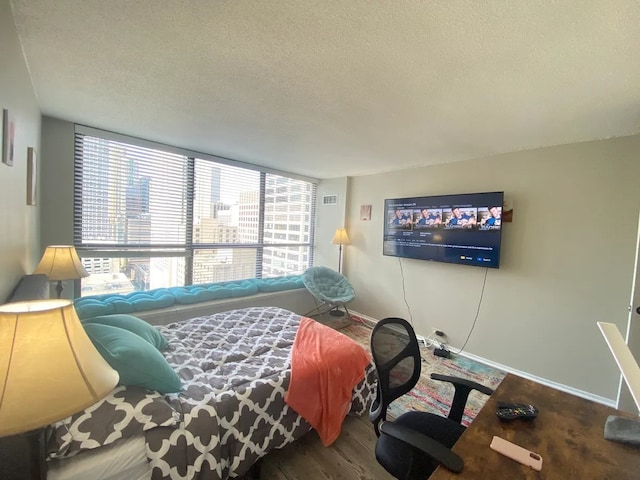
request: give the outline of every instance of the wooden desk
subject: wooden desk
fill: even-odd
[[[431,480],[496,479],[553,479],[564,480],[609,479],[613,480],[640,479],[640,449],[604,439],[603,432],[607,416],[613,414],[633,417],[611,408],[534,382],[514,375],[508,374],[452,450],[463,458],[465,464],[461,474],[455,474],[441,466],[432,474]],[[536,472],[490,449],[489,445],[494,434],[541,455],[543,459],[542,472]],[[502,423],[495,414],[497,401],[504,401],[533,404],[540,410],[537,418],[530,422],[519,420]]]

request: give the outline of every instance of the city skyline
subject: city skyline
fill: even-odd
[[[301,273],[309,266],[311,245],[287,246],[283,244],[310,243],[312,235],[311,214],[315,187],[307,182],[199,159],[192,159],[163,152],[141,155],[141,148],[89,137],[84,141],[82,204],[82,242],[88,246],[92,244],[151,248],[155,245],[182,245],[193,250],[191,273],[192,283],[210,283],[263,276],[276,276]],[[173,256],[145,254],[136,255],[121,247],[126,256],[110,258],[82,258],[88,273],[96,276],[83,281],[83,295],[143,290],[185,284],[188,258],[176,251]],[[193,188],[188,185],[189,161],[193,162]],[[252,248],[233,248],[233,244],[252,244]],[[261,218],[261,187],[263,191],[263,210]],[[123,274],[130,284],[123,282]]]

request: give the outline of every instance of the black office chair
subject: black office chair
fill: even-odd
[[[420,350],[413,328],[406,320],[399,318],[385,318],[377,323],[371,334],[371,349],[378,376],[377,396],[370,408],[370,419],[378,436],[375,449],[377,461],[392,475],[399,480],[426,479],[440,464],[457,473],[462,470],[463,460],[450,450],[466,428],[461,423],[467,399],[471,390],[475,389],[490,396],[494,391],[471,380],[435,374],[430,375],[432,379],[451,382],[455,388],[454,399],[447,418],[432,413],[413,411],[402,414],[394,421],[386,421],[387,408],[393,401],[411,390],[420,378],[421,366]]]

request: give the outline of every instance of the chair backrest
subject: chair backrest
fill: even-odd
[[[371,406],[370,413],[370,418],[378,435],[380,422],[386,420],[386,414],[389,404],[412,389],[418,381],[421,371],[421,359],[419,346],[413,328],[405,319],[390,317],[379,321],[374,328],[371,335],[371,350],[378,378],[377,396]]]
[[[347,302],[352,300],[355,296],[353,288],[345,276],[338,272],[327,267],[321,266],[309,267],[303,274],[302,280],[308,291],[315,297],[323,301],[336,302]]]

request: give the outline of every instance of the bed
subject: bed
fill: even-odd
[[[86,410],[53,425],[49,445],[49,480],[61,480],[87,478],[94,480],[115,478],[224,480],[245,474],[259,458],[298,439],[312,427],[284,402],[291,375],[291,355],[295,337],[302,317],[289,311],[274,307],[255,307],[209,315],[157,327],[169,342],[165,357],[183,381],[182,393],[164,395],[137,387],[118,386],[109,396]],[[374,370],[370,363],[365,369],[364,378],[353,390],[350,413],[360,415],[366,412],[374,395]]]

